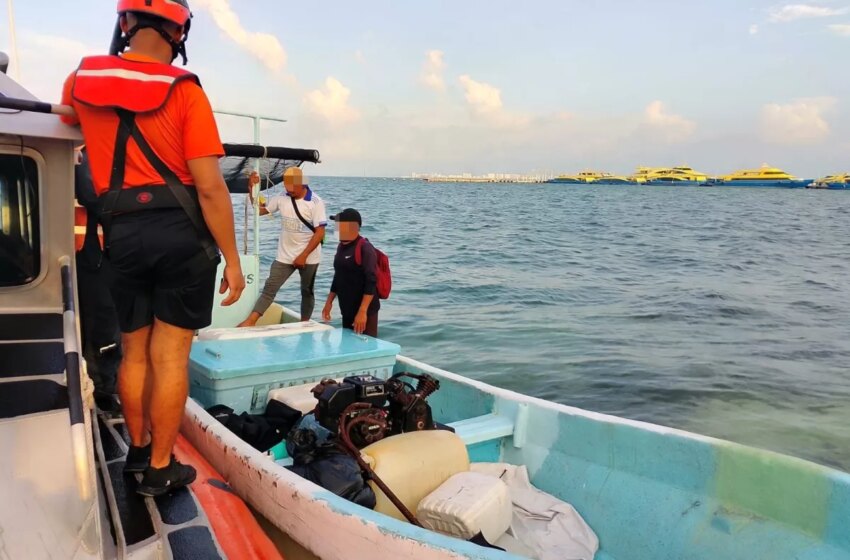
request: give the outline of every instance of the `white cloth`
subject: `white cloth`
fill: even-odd
[[[266,206],[269,213],[280,212],[282,225],[278,246],[277,261],[291,265],[294,261],[306,248],[313,235],[312,231],[299,219],[292,205],[292,198],[287,194],[271,197]],[[296,200],[299,211],[304,218],[316,228],[328,225],[324,201],[316,194],[309,189],[304,197]],[[306,264],[317,264],[321,262],[322,248],[320,244],[307,258]]]
[[[597,536],[571,505],[533,487],[529,480],[526,467],[493,463],[475,463],[470,466],[472,471],[501,478],[510,488],[514,509],[512,522],[508,534],[519,541],[533,552],[532,558],[539,560],[593,560],[599,545]]]

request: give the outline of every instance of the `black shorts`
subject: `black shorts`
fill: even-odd
[[[106,253],[113,271],[110,289],[117,312],[121,332],[129,333],[153,324],[154,318],[177,327],[194,330],[206,327],[211,323],[217,265],[220,260],[211,261],[202,248],[200,232],[196,229],[182,209],[155,209],[116,215],[113,219],[106,238]]]

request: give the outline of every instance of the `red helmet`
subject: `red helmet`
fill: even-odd
[[[129,12],[138,12],[151,14],[172,22],[183,27],[190,20],[191,14],[187,0],[119,0],[117,10],[120,15]]]

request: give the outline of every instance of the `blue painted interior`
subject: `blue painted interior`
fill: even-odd
[[[337,378],[352,375],[374,375],[385,379],[391,374],[400,346],[368,337],[356,335],[348,330],[336,330],[296,334],[289,336],[213,341],[199,341],[194,344],[190,355],[190,395],[205,407],[223,404],[238,412],[263,413],[269,390],[320,381],[325,378]]]
[[[593,528],[600,539],[599,560],[680,560],[753,559],[850,560],[850,475],[789,458],[724,442],[554,407],[540,401],[529,401],[527,423],[517,432],[518,402],[506,394],[497,395],[462,382],[441,378],[441,389],[429,399],[437,422],[460,423],[472,462],[503,462],[526,465],[535,486],[572,504]],[[252,383],[281,386],[304,382],[340,365],[389,364],[386,371],[421,373],[416,367],[392,362],[399,347],[339,330],[281,338],[196,343],[192,351],[193,397],[200,390],[243,390]],[[410,537],[440,548],[455,550],[472,558],[507,558],[501,553],[471,547],[466,543],[430,533],[364,509],[329,494],[322,497],[340,514],[359,516],[383,527],[385,531]]]

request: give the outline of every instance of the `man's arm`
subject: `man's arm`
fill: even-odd
[[[210,156],[192,159],[187,162],[197,190],[204,219],[225,260],[224,281],[231,291],[222,305],[230,305],[238,301],[245,286],[235,236],[235,229],[232,205],[229,192],[220,171],[218,156]],[[222,294],[226,287],[222,285]]]
[[[64,83],[61,101],[62,105],[73,105],[73,100],[72,96],[73,86],[75,82],[75,72],[68,76],[68,77]],[[71,116],[61,115],[60,120],[64,123],[73,126],[80,124],[79,117],[77,116]]]
[[[376,294],[377,278],[376,274],[377,262],[377,256],[373,248],[367,242],[362,241],[361,252],[362,264],[365,276],[364,293],[362,298],[360,307],[354,321],[353,329],[356,334],[361,334],[365,331],[368,318],[368,310]]]
[[[300,268],[304,266],[308,257],[320,244],[325,234],[326,226],[321,226],[316,228],[304,251],[294,260],[293,265],[296,268]]]

